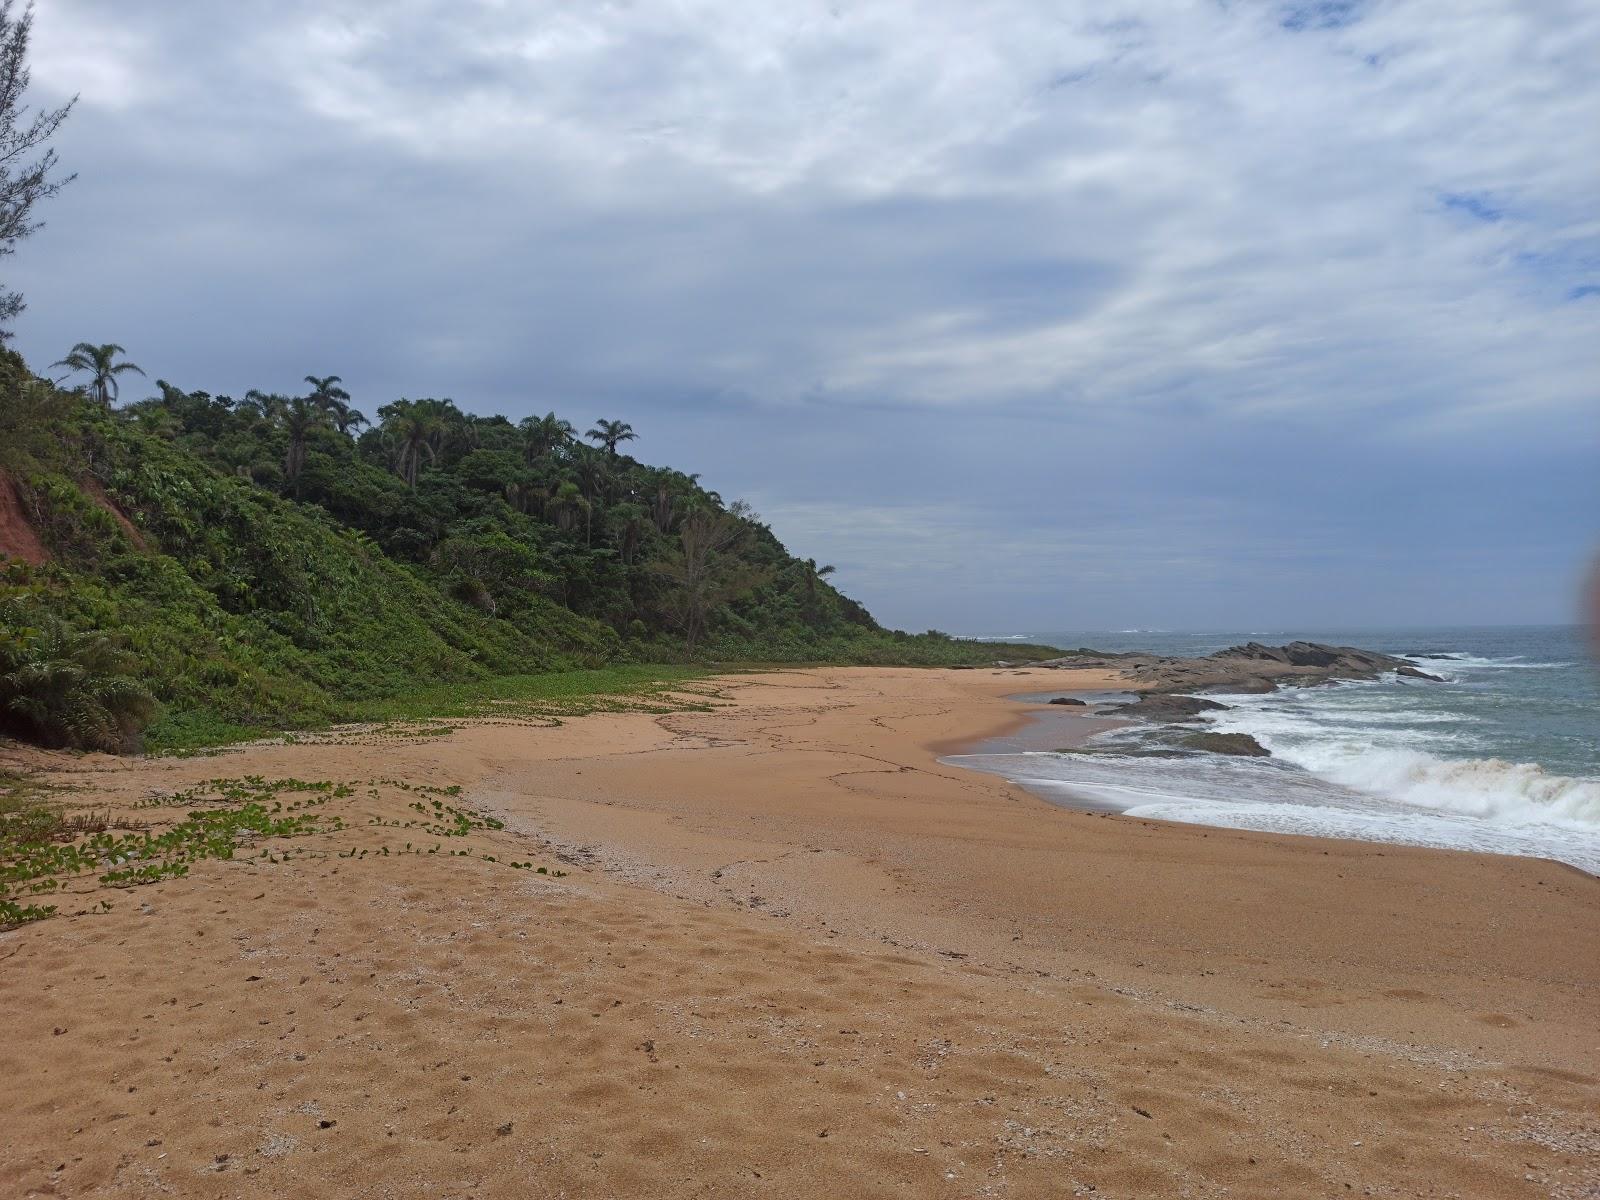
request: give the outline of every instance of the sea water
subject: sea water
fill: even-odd
[[[1249,734],[1272,753],[1268,759],[1197,753],[1165,758],[1147,753],[1162,732],[1140,722],[1091,738],[1094,753],[1004,752],[954,756],[951,761],[1006,776],[1055,802],[1110,807],[1140,817],[1249,829],[1548,857],[1600,874],[1600,674],[1578,627],[1502,627],[1417,630],[1253,630],[1203,634],[1156,631],[1061,632],[1026,635],[1025,640],[1066,646],[1198,656],[1249,640],[1275,645],[1298,639],[1356,646],[1403,656],[1443,681],[1436,683],[1387,675],[1380,680],[1284,689],[1264,695],[1207,694],[1231,707],[1196,718],[1198,729]]]

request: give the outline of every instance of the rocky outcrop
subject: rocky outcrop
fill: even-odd
[[[1051,705],[1064,706],[1086,706],[1086,702],[1080,698],[1062,696],[1051,698],[1047,703]]]
[[[1411,678],[1430,678],[1404,659],[1358,648],[1300,641],[1277,647],[1251,642],[1201,657],[1187,658],[1134,653],[1099,653],[1084,649],[1062,658],[1031,664],[1037,668],[1101,668],[1123,672],[1133,687],[1148,694],[1211,692],[1262,693],[1286,685],[1306,685],[1344,680],[1370,680],[1388,672],[1399,672]]]
[[[1190,735],[1182,739],[1181,745],[1188,748],[1218,754],[1235,756],[1264,757],[1270,756],[1270,752],[1251,735],[1240,733],[1205,732]]]
[[[1184,720],[1207,711],[1225,710],[1226,705],[1198,697],[1157,693],[1147,693],[1130,703],[1117,706],[1109,711],[1117,714],[1141,719],[1163,721]]]

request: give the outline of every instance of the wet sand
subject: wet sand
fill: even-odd
[[[10,1102],[0,1142],[0,1195],[293,1196],[1589,1196],[1600,1181],[1600,883],[1556,863],[1219,830],[1070,811],[1042,803],[1004,781],[937,761],[955,745],[1016,732],[1029,710],[1004,696],[1053,688],[1115,686],[1114,678],[1028,672],[857,669],[781,672],[729,679],[713,712],[595,714],[552,729],[514,722],[475,724],[442,738],[345,734],[317,744],[255,746],[200,760],[58,762],[62,779],[117,815],[154,790],[243,774],[351,781],[344,831],[296,841],[289,861],[201,862],[188,878],[108,894],[111,913],[53,919],[0,935],[0,1000],[12,1026],[0,1049]],[[472,856],[404,854],[416,784],[463,787],[454,803],[505,822],[449,842]],[[567,871],[561,878],[510,868],[515,860]]]

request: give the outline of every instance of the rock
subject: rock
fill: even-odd
[[[1051,705],[1066,706],[1086,706],[1086,702],[1081,699],[1070,697],[1054,697],[1047,702]]]
[[[1262,694],[1274,691],[1283,682],[1304,682],[1304,678],[1287,672],[1273,677],[1232,677],[1206,684],[1203,690],[1240,694]],[[1313,677],[1315,682],[1325,682],[1321,677]]]
[[[1182,740],[1182,745],[1188,748],[1224,755],[1256,757],[1270,756],[1270,752],[1250,735],[1239,733],[1206,732],[1189,735]]]
[[[1403,666],[1396,669],[1396,674],[1402,677],[1419,679],[1432,682],[1445,682],[1441,677],[1425,672],[1417,668],[1409,666]]]
[[[1140,719],[1153,720],[1180,720],[1208,711],[1224,710],[1229,706],[1199,697],[1153,693],[1144,695],[1134,702],[1116,707],[1112,711]]]
[[[1190,696],[1203,692],[1240,693],[1267,693],[1284,686],[1312,686],[1338,680],[1374,680],[1391,671],[1416,671],[1415,665],[1404,659],[1353,647],[1298,641],[1281,646],[1267,646],[1256,641],[1234,646],[1203,657],[1183,658],[1144,653],[1103,653],[1084,648],[1062,658],[1031,664],[1038,669],[1100,668],[1121,673],[1149,697],[1154,694]],[[1172,711],[1158,714],[1155,702],[1130,710],[1130,715],[1174,720]]]
[[[1281,647],[1269,647],[1256,642],[1232,647],[1209,656],[1215,659],[1240,659],[1281,663],[1289,666],[1349,670],[1373,670],[1401,662],[1393,657],[1352,647],[1333,646],[1296,640]]]

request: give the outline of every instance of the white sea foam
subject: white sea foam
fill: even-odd
[[[1521,655],[1496,658],[1476,656],[1464,653],[1451,653],[1447,655],[1432,656],[1428,655],[1410,655],[1405,657],[1418,665],[1422,669],[1427,670],[1430,663],[1442,671],[1453,667],[1481,670],[1515,670],[1519,669],[1552,670],[1569,668],[1575,665],[1571,662],[1525,661]]]
[[[1462,712],[1399,707],[1400,698],[1369,685],[1354,685],[1355,696],[1326,697],[1316,689],[1266,695],[1228,697],[1229,710],[1208,715],[1208,723],[1218,731],[1249,733],[1278,759],[1353,791],[1409,806],[1511,825],[1560,824],[1600,831],[1600,779],[1567,777],[1537,765],[1470,753],[1483,744],[1474,728],[1483,718]]]
[[[1600,831],[1600,781],[1571,778],[1547,772],[1538,765],[1494,759],[1448,760],[1420,751],[1370,749],[1355,753],[1347,746],[1332,743],[1286,751],[1282,756],[1351,789],[1414,806],[1511,824],[1548,823],[1574,824]]]
[[[1135,805],[1124,810],[1129,816],[1242,829],[1554,859],[1600,875],[1600,844],[1589,834],[1538,826],[1508,828],[1463,818],[1404,812],[1385,812],[1331,805],[1312,807],[1274,803],[1248,803],[1186,800],[1174,803],[1153,802]]]
[[[1214,757],[1167,759],[1115,754],[1015,753],[955,756],[952,762],[1005,776],[1058,803],[1107,805],[1130,816],[1241,829],[1552,858],[1600,874],[1600,823],[1560,816],[1537,800],[1515,803],[1517,780],[1487,794],[1494,798],[1477,812],[1453,799],[1455,786],[1447,780],[1428,780],[1447,801],[1435,807],[1359,789],[1281,761]],[[1501,764],[1515,777],[1517,764]],[[1470,762],[1442,764],[1470,768]]]

